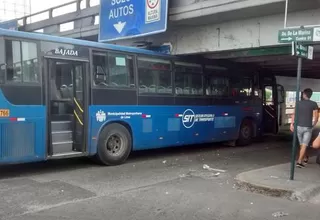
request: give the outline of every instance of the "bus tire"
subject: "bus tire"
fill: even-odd
[[[252,121],[248,119],[244,119],[242,122],[240,127],[238,140],[236,141],[236,145],[240,146],[244,146],[248,145],[252,143],[253,135],[253,126]]]
[[[99,162],[103,165],[119,165],[124,163],[130,154],[132,149],[132,137],[130,133],[127,128],[120,124],[115,123],[105,126],[99,135],[98,144],[97,154],[96,156]]]

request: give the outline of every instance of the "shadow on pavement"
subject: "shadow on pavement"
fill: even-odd
[[[36,174],[49,173],[68,171],[96,167],[104,167],[97,164],[89,158],[71,158],[73,159],[52,160],[41,162],[24,164],[12,165],[0,165],[0,179],[4,179],[8,178],[19,177]],[[245,147],[233,147],[229,146],[219,143],[209,143],[211,144],[193,145],[187,146],[166,148],[133,152],[125,164],[130,164],[145,161],[157,160],[158,159],[176,157],[182,156],[182,155],[186,157],[198,154],[204,154],[211,153],[214,151],[224,151],[228,154],[228,151],[236,151],[242,149],[252,150],[254,151],[260,149],[260,148],[255,149],[257,143],[253,143],[252,145]],[[271,144],[275,141],[280,142],[288,142],[289,139],[285,136],[267,136],[260,140],[263,144],[270,142]],[[283,147],[290,147],[290,144],[286,145]]]

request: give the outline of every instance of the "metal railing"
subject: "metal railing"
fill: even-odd
[[[85,18],[92,17],[93,19],[93,24],[97,23],[96,22],[96,18],[99,14],[99,10],[91,10],[86,13],[82,13],[85,11],[94,7],[98,6],[101,2],[98,0],[77,0],[70,2],[57,6],[29,15],[22,17],[17,19],[18,24],[20,29],[27,31],[40,31],[34,27],[41,27],[42,29],[50,26],[57,25],[62,25],[68,23],[74,22]],[[30,28],[25,28],[28,27]]]

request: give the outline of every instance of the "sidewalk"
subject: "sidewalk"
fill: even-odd
[[[290,174],[290,163],[278,165],[250,171],[242,173],[236,176],[236,181],[238,188],[253,192],[259,193],[270,196],[287,198],[291,200],[295,200],[303,202],[308,201],[317,196],[320,192],[320,165],[315,163],[316,158],[310,158],[309,163],[304,169],[295,168],[295,180],[291,181],[289,180]]]

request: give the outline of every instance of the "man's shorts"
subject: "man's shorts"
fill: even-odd
[[[297,135],[300,145],[304,145],[308,146],[310,143],[312,136],[312,128],[310,127],[302,127],[298,126],[297,129]]]

